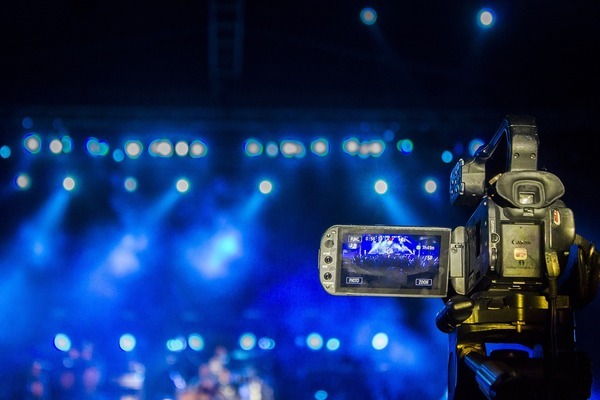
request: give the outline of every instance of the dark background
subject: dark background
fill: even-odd
[[[256,360],[284,399],[304,398],[324,381],[357,384],[354,393],[377,393],[376,386],[405,394],[413,374],[430,376],[437,392],[445,385],[446,337],[435,330],[432,318],[440,304],[414,299],[332,299],[319,288],[315,257],[322,232],[335,223],[417,224],[454,227],[464,223],[473,210],[452,208],[446,197],[446,180],[452,166],[438,162],[441,149],[457,149],[477,137],[489,140],[506,114],[527,114],[537,118],[540,142],[540,167],[556,174],[566,186],[565,201],[575,212],[578,233],[597,242],[600,214],[597,207],[598,45],[599,7],[598,2],[495,2],[490,5],[472,1],[454,3],[330,1],[326,2],[72,1],[25,1],[4,3],[0,17],[0,145],[11,145],[13,157],[2,160],[2,231],[5,279],[1,322],[9,330],[1,337],[6,369],[14,372],[32,359],[54,357],[42,343],[58,329],[71,330],[78,339],[100,342],[128,327],[139,327],[145,353],[139,355],[151,370],[161,356],[152,343],[188,329],[207,328],[213,335],[210,341],[233,348],[240,330],[253,328],[280,339],[277,355]],[[93,272],[87,268],[108,251],[104,245],[128,214],[143,213],[166,186],[167,177],[185,171],[203,182],[203,195],[195,194],[175,208],[153,233],[142,274],[114,287],[119,300],[90,296],[75,282]],[[179,252],[180,235],[198,231],[199,242],[237,220],[251,181],[268,172],[281,179],[281,192],[252,222],[241,229],[245,255],[232,264],[241,274],[216,281],[186,279]],[[54,233],[65,253],[47,267],[35,269],[18,252],[18,239],[33,213],[51,196],[50,180],[25,194],[11,191],[13,174],[27,168],[39,179],[67,169],[98,180],[72,202],[60,229]],[[434,343],[410,369],[404,360],[357,349],[339,361],[286,346],[285,330],[300,337],[311,330],[363,332],[380,323],[400,331],[410,344]],[[84,155],[83,140],[94,134],[118,148],[129,134],[148,140],[156,136],[174,137],[182,132],[204,136],[212,152],[200,169],[193,163],[162,164],[147,157],[129,170],[108,160],[92,160]],[[338,148],[323,160],[246,160],[240,150],[245,139],[254,136],[264,141],[293,136],[308,143],[317,135],[328,136],[335,146],[350,134],[381,138],[389,127],[396,127],[384,158],[348,161]],[[34,130],[45,135],[69,132],[79,149],[65,161],[28,155],[17,149],[28,130],[21,125],[24,117],[32,118]],[[385,172],[399,183],[393,194],[415,214],[394,213],[356,187]],[[597,364],[597,301],[578,313],[578,342]],[[131,170],[146,178],[137,200],[121,200],[112,181]],[[443,184],[435,201],[422,199],[415,182],[425,175],[436,175]],[[417,146],[411,162],[393,153],[396,140],[409,135]],[[498,19],[491,29],[482,29],[475,23],[476,13],[483,6],[492,6]],[[360,23],[359,12],[365,5],[376,8],[378,21],[372,27]],[[237,27],[239,36],[216,36],[210,27],[218,21]],[[23,271],[27,285],[15,290],[15,271]],[[217,54],[211,45],[228,44],[232,47]],[[19,390],[4,382],[3,394]],[[225,10],[227,6],[239,7],[240,14]]]

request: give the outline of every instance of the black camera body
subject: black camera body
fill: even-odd
[[[489,143],[479,149],[472,159],[460,159],[450,174],[450,200],[453,205],[477,207],[466,224],[453,229],[432,227],[334,225],[323,234],[319,254],[319,279],[327,292],[336,295],[423,297],[441,297],[445,304],[436,317],[437,328],[450,335],[448,382],[448,399],[587,399],[591,394],[592,373],[589,357],[576,350],[574,334],[575,326],[573,311],[586,305],[594,298],[598,282],[599,260],[592,244],[576,233],[574,215],[561,199],[565,191],[561,180],[551,173],[537,169],[539,139],[535,119],[529,116],[507,116]],[[505,144],[505,151],[497,151]]]

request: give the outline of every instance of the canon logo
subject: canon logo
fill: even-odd
[[[520,240],[512,240],[511,243],[515,245],[531,245],[531,243],[530,241]]]

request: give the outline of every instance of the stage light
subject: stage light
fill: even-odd
[[[380,332],[375,335],[374,336],[372,340],[372,347],[376,350],[381,350],[387,347],[389,340],[388,335]]]
[[[345,140],[343,144],[343,150],[348,154],[353,155],[357,155],[362,158],[366,158],[370,156],[377,157],[381,156],[385,150],[385,143],[380,140],[373,140],[365,142],[360,142],[355,138],[350,138]]]
[[[28,117],[24,117],[21,122],[24,129],[31,129],[33,126],[33,122],[32,118]]]
[[[190,145],[189,153],[191,157],[196,158],[198,158],[206,156],[208,149],[206,144],[199,140],[194,140]]]
[[[60,140],[62,145],[62,152],[65,153],[70,153],[73,149],[73,141],[71,137],[67,136],[63,136]]]
[[[33,154],[36,154],[40,152],[42,144],[41,139],[38,134],[33,133],[29,133],[24,139],[24,146],[27,151]]]
[[[355,138],[349,138],[343,142],[343,150],[348,154],[352,155],[356,155],[360,149],[360,145],[359,141]]]
[[[138,185],[138,183],[136,179],[132,177],[127,177],[124,181],[124,188],[129,192],[133,192],[137,189]]]
[[[340,340],[336,338],[331,338],[327,340],[326,344],[326,348],[331,351],[335,351],[339,349],[340,345]]]
[[[430,179],[425,182],[424,187],[425,191],[430,194],[436,192],[437,188],[437,183],[433,180]]]
[[[268,157],[275,157],[278,155],[279,151],[279,149],[276,143],[272,142],[268,142],[265,147],[265,151]]]
[[[480,10],[477,17],[477,21],[480,27],[485,28],[489,28],[493,26],[495,22],[495,14],[492,9],[486,8],[485,8]]]
[[[283,140],[280,145],[281,153],[285,156],[283,157],[289,158],[293,157],[300,158],[304,157],[306,152],[304,145],[300,142],[292,140]]]
[[[240,336],[239,341],[239,345],[241,349],[246,350],[251,350],[255,347],[256,343],[256,336],[251,333],[245,333]]]
[[[126,142],[124,147],[125,153],[130,159],[136,159],[140,157],[143,151],[143,146],[141,142],[136,140],[130,140]]]
[[[453,155],[451,151],[445,150],[447,151],[443,151],[441,155],[441,158],[444,163],[448,163],[452,162],[453,158]]]
[[[259,191],[264,194],[268,194],[272,192],[273,188],[273,184],[269,181],[268,180],[264,180],[259,183]]]
[[[360,18],[362,22],[366,25],[372,25],[376,22],[377,18],[377,14],[375,10],[369,7],[366,7],[361,10],[360,14]]]
[[[262,349],[263,350],[271,350],[275,348],[275,342],[272,338],[263,337],[259,339],[258,343],[258,347]]]
[[[364,144],[367,148],[368,152],[368,154],[374,157],[378,157],[382,155],[385,149],[385,144],[383,141],[379,140],[374,140]]]
[[[107,142],[98,139],[94,137],[89,137],[86,143],[86,148],[89,154],[95,157],[102,157],[107,155],[109,151],[109,146]]]
[[[327,391],[323,390],[318,390],[314,395],[315,400],[325,400],[329,397]]]
[[[474,139],[468,144],[469,154],[472,156],[474,156],[477,151],[481,146],[485,145],[485,141],[484,141],[481,139]]]
[[[388,189],[388,183],[383,180],[377,180],[374,185],[374,189],[379,195],[386,193]]]
[[[59,351],[68,352],[71,348],[71,341],[69,337],[65,334],[61,333],[59,333],[55,335],[54,340],[54,345]]]
[[[178,179],[176,183],[176,188],[178,192],[183,193],[187,192],[189,190],[190,186],[190,184],[188,180],[184,178],[180,178],[182,179]]]
[[[123,334],[119,339],[119,346],[122,350],[126,352],[130,352],[134,350],[136,346],[136,339],[133,335],[129,334]]]
[[[195,333],[188,335],[188,344],[191,349],[195,351],[200,351],[204,348],[205,344],[203,337],[199,334]]]
[[[176,337],[178,338],[169,339],[166,344],[166,348],[170,351],[175,352],[180,352],[184,350],[187,346],[187,342],[185,339],[181,337]]]
[[[325,156],[328,154],[329,150],[329,144],[327,140],[325,139],[316,139],[318,140],[314,140],[311,144],[311,151],[316,155],[321,156]]]
[[[180,141],[176,143],[175,148],[175,152],[177,155],[182,157],[187,155],[189,150],[189,145],[184,141]]]
[[[157,157],[171,157],[174,151],[172,143],[167,139],[157,139],[151,142],[148,150],[150,155]]]
[[[252,157],[259,156],[262,154],[263,150],[263,146],[260,142],[255,139],[249,139],[245,141],[244,146],[244,151],[247,156]]]
[[[317,333],[312,333],[308,335],[306,339],[306,343],[309,349],[314,350],[318,350],[322,348],[323,344],[323,338]]]
[[[125,156],[125,152],[121,149],[115,149],[115,150],[113,153],[113,160],[116,162],[121,162],[123,161]]]
[[[31,186],[31,180],[28,174],[22,173],[17,176],[15,180],[15,183],[18,188],[22,190],[26,190],[30,188]]]
[[[414,149],[414,145],[412,141],[409,139],[402,139],[404,140],[400,140],[397,142],[397,146],[398,150],[405,154],[407,154],[412,153]]]
[[[54,139],[49,143],[49,147],[50,151],[54,154],[58,154],[61,153],[63,149],[63,145],[61,141],[58,139]]]
[[[63,179],[63,188],[68,191],[71,191],[75,189],[76,183],[74,178],[69,176]]]
[[[0,146],[0,157],[6,159],[10,157],[11,155],[11,150],[9,146],[5,145],[4,144],[1,148]]]

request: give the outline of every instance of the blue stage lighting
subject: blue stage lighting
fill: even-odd
[[[279,152],[279,148],[276,143],[272,142],[268,142],[265,147],[265,151],[268,157],[275,157],[277,156]]]
[[[123,334],[119,339],[119,346],[122,350],[126,352],[130,352],[134,350],[136,346],[136,338],[131,334]]]
[[[63,333],[59,333],[55,335],[54,340],[54,346],[60,351],[67,352],[70,350],[72,345],[71,340],[66,334]]]
[[[340,340],[336,338],[331,338],[327,340],[326,344],[326,348],[331,351],[335,351],[339,349],[340,347]]]
[[[377,180],[374,185],[374,189],[379,195],[386,193],[388,189],[388,183],[383,180]]]
[[[63,148],[63,146],[62,142],[58,139],[54,139],[50,141],[49,147],[50,151],[54,154],[58,154],[62,152]]]
[[[254,139],[250,139],[246,140],[244,144],[244,151],[247,156],[251,157],[260,156],[263,152],[263,146],[258,140]]]
[[[203,142],[199,140],[194,141],[190,143],[189,153],[190,157],[194,158],[198,158],[203,157],[207,155],[208,149],[207,145]]]
[[[239,341],[239,345],[241,349],[246,350],[252,350],[256,345],[256,338],[254,334],[250,333],[245,333],[240,336]]]
[[[315,400],[325,400],[328,398],[328,394],[327,391],[323,390],[318,390],[314,395]]]
[[[305,147],[301,142],[292,140],[283,140],[280,145],[280,150],[284,157],[291,158],[291,157],[300,158],[304,157],[306,153]]]
[[[311,151],[316,155],[321,156],[325,156],[328,154],[329,150],[329,144],[327,140],[325,139],[315,139],[311,144]]]
[[[63,153],[70,153],[73,149],[74,145],[73,140],[71,137],[67,136],[63,136],[60,140],[62,145],[62,149]]]
[[[40,152],[42,144],[40,136],[35,133],[31,133],[27,135],[26,135],[24,139],[24,146],[27,151],[33,154],[36,154]]]
[[[183,193],[187,192],[190,188],[190,184],[188,180],[184,178],[180,178],[182,179],[178,179],[176,183],[176,188],[178,192]]]
[[[156,139],[150,143],[148,150],[150,155],[157,157],[163,157],[167,158],[172,156],[174,151],[173,145],[170,140],[166,139]]]
[[[124,188],[129,192],[134,192],[136,189],[137,191],[138,184],[137,180],[135,178],[131,177],[127,177],[124,181]]]
[[[310,350],[320,350],[323,346],[323,339],[321,335],[317,333],[312,333],[307,336],[306,340],[306,344]]]
[[[189,145],[184,141],[180,141],[175,144],[175,154],[176,154],[181,157],[187,156],[189,151]]]
[[[64,189],[68,191],[70,191],[74,190],[76,186],[76,182],[74,178],[70,176],[63,178],[63,182],[62,184]]]
[[[264,194],[268,194],[272,192],[273,188],[273,184],[268,180],[264,180],[259,183],[259,188],[260,192]]]
[[[33,122],[32,118],[28,117],[24,117],[21,122],[24,129],[31,129],[33,126]]]
[[[398,150],[405,154],[407,154],[412,153],[414,149],[414,145],[412,141],[409,139],[402,139],[404,140],[400,140],[397,142],[397,146]]]
[[[125,156],[125,152],[121,149],[115,149],[113,152],[113,160],[116,162],[121,162],[124,160]]]
[[[170,351],[175,352],[180,352],[184,350],[187,346],[187,341],[182,337],[176,337],[178,338],[169,339],[166,344],[166,348]]]
[[[131,159],[136,159],[140,157],[143,151],[143,146],[141,142],[137,140],[130,140],[125,143],[124,148],[125,154]]]
[[[388,335],[382,332],[375,334],[372,340],[372,347],[376,350],[381,350],[387,347],[388,343],[389,343],[389,339]]]
[[[275,342],[272,338],[263,337],[258,340],[258,347],[262,349],[263,350],[271,350],[275,348]]]
[[[86,143],[86,148],[89,154],[96,157],[102,157],[107,155],[109,151],[109,147],[108,143],[102,140],[93,137],[89,137]]]
[[[191,349],[195,351],[200,351],[204,349],[205,343],[204,338],[199,334],[195,333],[188,335],[188,344],[190,348]]]
[[[22,173],[16,177],[15,182],[16,186],[21,190],[26,190],[30,188],[31,186],[31,179],[28,174]]]
[[[361,10],[360,14],[360,18],[362,22],[366,25],[372,25],[376,22],[377,18],[377,14],[375,10],[373,8],[367,7]]]
[[[477,22],[480,27],[485,28],[490,28],[494,25],[495,21],[495,15],[494,11],[488,8],[484,8],[479,11],[477,17]]]
[[[451,151],[445,150],[447,151],[443,151],[441,155],[441,158],[444,163],[448,163],[452,162],[453,158],[453,155]]]
[[[11,150],[9,146],[5,145],[4,144],[1,148],[0,146],[0,157],[6,159],[10,157],[11,155]]]
[[[424,185],[424,188],[427,193],[435,193],[437,190],[437,182],[431,179],[429,180],[427,180]]]
[[[476,152],[481,146],[485,145],[485,141],[481,139],[474,139],[468,144],[469,154],[472,156],[474,156]]]

